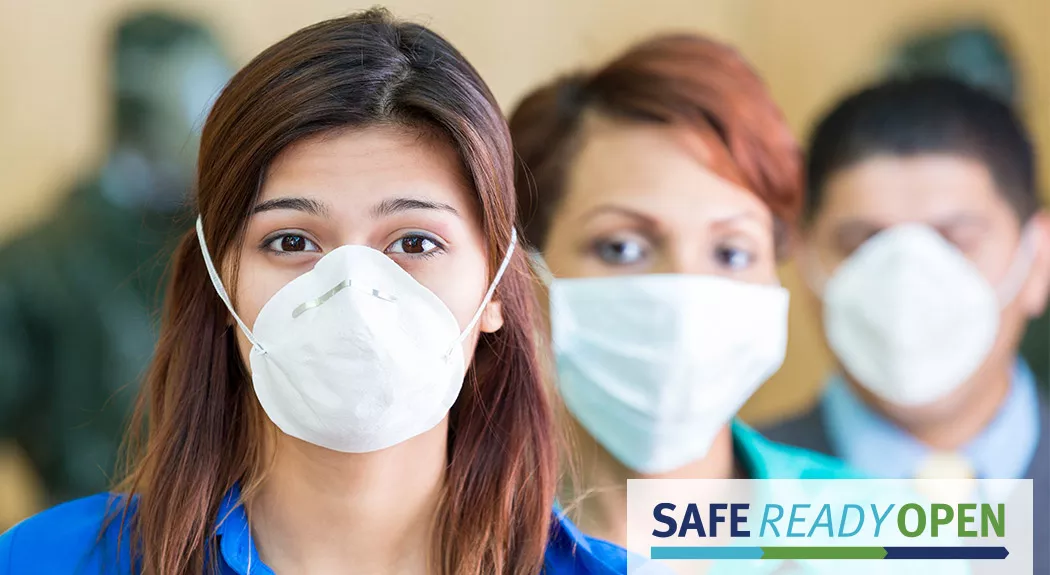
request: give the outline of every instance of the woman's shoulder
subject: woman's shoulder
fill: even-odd
[[[583,534],[584,544],[577,551],[583,549],[594,557],[601,565],[602,569],[596,569],[592,565],[580,571],[573,571],[591,574],[600,573],[610,575],[674,575],[673,571],[665,565],[630,552],[623,548],[610,542]]]
[[[128,544],[126,538],[117,537],[120,524],[124,498],[110,494],[99,494],[59,505],[22,521],[0,536],[0,573],[7,575],[19,575],[33,573],[110,573],[104,567],[103,559],[112,557],[119,540],[123,540],[125,548]]]
[[[626,572],[627,559],[625,550],[605,541],[587,536],[568,518],[568,513],[555,503],[552,515],[553,520],[545,558],[545,566],[543,571],[544,575],[574,575],[582,573],[597,575],[620,575]]]

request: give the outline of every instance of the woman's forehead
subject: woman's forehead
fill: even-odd
[[[605,204],[622,205],[648,211],[664,212],[680,217],[721,217],[727,212],[738,212],[745,209],[768,214],[768,209],[755,194],[713,171],[702,160],[706,147],[701,137],[686,129],[657,124],[633,123],[595,124],[595,129],[589,133],[569,171],[565,196],[561,204],[561,213],[584,212]]]
[[[417,132],[394,126],[377,126],[322,135],[295,143],[283,151],[269,168],[256,205],[281,197],[308,197],[336,211],[370,209],[394,196],[412,198],[450,206],[460,213],[468,214],[475,203],[474,193],[466,179],[458,153],[452,146],[435,138],[423,137]]]

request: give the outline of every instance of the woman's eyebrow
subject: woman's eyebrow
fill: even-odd
[[[935,226],[941,229],[946,229],[969,226],[981,228],[985,228],[989,226],[988,218],[982,215],[969,213],[958,213],[938,220],[934,222]]]
[[[323,217],[327,217],[330,213],[328,206],[324,203],[313,199],[302,197],[279,197],[256,204],[252,211],[253,215],[266,211],[279,210],[292,210],[304,212],[309,214]]]
[[[732,224],[737,222],[746,221],[751,221],[767,225],[770,223],[769,218],[762,213],[752,209],[744,209],[728,215],[715,218],[712,223],[718,225]]]
[[[380,217],[392,215],[399,212],[414,210],[432,210],[445,211],[458,216],[459,212],[451,205],[439,202],[414,198],[398,197],[386,199],[372,207],[371,214],[375,217]]]
[[[593,208],[577,218],[577,222],[584,222],[595,218],[604,214],[614,214],[634,220],[646,227],[656,229],[659,225],[655,218],[628,207],[611,204],[604,204]]]

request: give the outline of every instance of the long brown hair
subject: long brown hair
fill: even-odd
[[[509,247],[516,209],[509,132],[492,95],[471,65],[445,40],[424,27],[394,20],[383,10],[372,10],[306,27],[266,50],[235,75],[218,99],[204,126],[200,150],[197,202],[209,248],[218,263],[238,248],[269,163],[292,142],[331,130],[380,124],[404,125],[438,132],[456,147],[477,195],[492,273]],[[212,572],[216,556],[215,522],[222,497],[236,483],[244,484],[246,495],[265,471],[260,435],[266,427],[225,309],[210,284],[196,236],[188,230],[175,254],[161,335],[131,433],[132,464],[120,490],[129,496],[121,519],[130,530],[135,563],[145,573],[170,575]],[[497,290],[505,322],[499,332],[482,335],[460,396],[450,414],[446,486],[434,540],[438,569],[449,575],[536,574],[542,566],[554,495],[556,462],[549,405],[539,378],[533,338],[533,303],[527,262],[518,249]],[[148,421],[144,437],[135,437],[142,421]]]
[[[706,157],[698,159],[717,174],[755,193],[770,209],[777,221],[780,240],[785,239],[783,232],[797,221],[804,195],[801,151],[793,134],[760,77],[734,48],[698,35],[682,34],[656,37],[634,46],[598,70],[561,77],[527,95],[511,115],[510,126],[519,163],[516,170],[519,210],[529,242],[542,248],[552,217],[564,195],[566,176],[580,143],[583,120],[588,112],[616,119],[683,126],[699,135],[706,145]]]

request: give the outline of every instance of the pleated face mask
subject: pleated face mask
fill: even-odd
[[[312,270],[286,284],[262,307],[251,329],[237,315],[207,250],[201,219],[197,219],[197,233],[212,284],[251,344],[250,359],[253,384],[258,400],[269,418],[285,434],[334,451],[358,453],[375,451],[396,445],[431,429],[443,420],[458,397],[466,371],[462,345],[480,319],[512,257],[516,242],[516,232],[501,264],[478,309],[463,330],[443,301],[382,252],[358,244],[339,247],[321,258]]]
[[[763,382],[779,369],[786,355],[788,294],[783,287],[747,283],[714,276],[663,274],[552,280],[549,288],[552,335],[560,392],[569,411],[606,450],[629,468],[646,474],[674,470],[705,456],[719,432]]]

